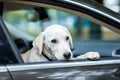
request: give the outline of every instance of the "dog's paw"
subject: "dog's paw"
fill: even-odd
[[[87,59],[92,60],[98,60],[100,58],[100,54],[97,52],[88,52],[84,54]]]
[[[78,60],[83,59],[87,59],[85,55],[81,55],[79,56],[78,56],[74,59]]]

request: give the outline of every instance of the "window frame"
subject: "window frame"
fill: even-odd
[[[19,1],[21,0],[15,1],[14,0],[12,1],[6,0],[5,3],[16,3],[28,5],[35,6],[49,7],[52,8],[62,10],[66,12],[67,12],[78,15],[79,16],[83,16],[88,18],[93,21],[95,20],[96,22],[97,23],[101,25],[101,24],[108,27],[109,28],[114,30],[115,32],[120,33],[119,24],[120,24],[119,19],[120,15],[119,17],[116,17],[118,14],[114,12],[110,11],[110,13],[111,14],[106,13],[107,11],[109,9],[105,8],[106,10],[106,12],[100,13],[102,12],[99,12],[103,10],[97,11],[96,10],[98,4],[94,4],[96,5],[95,9],[94,7],[91,8],[87,6],[84,6],[87,4],[85,4],[86,2],[79,1],[79,3],[81,2],[83,3],[79,4],[75,3],[77,2],[71,1],[70,2],[66,0],[60,1],[55,1],[57,2],[47,0],[43,1],[44,0],[39,0],[31,1],[33,0],[27,1]],[[84,11],[88,9],[87,8],[92,11],[92,13],[95,13],[95,15],[93,15],[91,13],[89,14],[86,12]],[[115,14],[113,19],[112,17],[111,19],[111,16],[109,15],[112,15]],[[101,14],[104,18],[102,20],[100,17]],[[113,21],[109,23],[107,20],[108,19],[110,19],[110,21]],[[62,4],[66,4],[65,8]],[[110,63],[108,61],[108,64],[112,64]],[[71,6],[67,6],[69,5],[71,4]],[[113,60],[110,62],[114,62]],[[97,15],[98,13],[98,16],[95,16]],[[83,9],[78,9],[81,8]],[[107,65],[107,62],[105,62],[106,63]],[[60,4],[58,4],[59,2]],[[88,2],[89,4],[89,1]],[[76,7],[73,7],[74,6]]]

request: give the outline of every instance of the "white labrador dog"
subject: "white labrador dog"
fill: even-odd
[[[83,55],[81,55],[75,58],[73,58],[73,54],[71,50],[73,49],[73,47],[72,38],[70,33],[66,27],[59,25],[56,24],[52,25],[48,27],[43,31],[45,32],[41,32],[37,38],[33,41],[33,48],[25,53],[21,55],[23,56],[22,57],[25,63],[26,62],[38,62],[45,61],[60,60],[67,60],[82,59],[88,59],[95,60],[100,58],[100,56],[98,52],[88,52]]]

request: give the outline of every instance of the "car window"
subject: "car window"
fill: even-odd
[[[3,18],[6,25],[12,36],[12,37],[16,44],[21,54],[32,48],[32,42],[39,34],[41,32],[47,27],[52,24],[58,24],[66,26],[70,31],[72,36],[75,49],[74,54],[74,56],[80,55],[90,51],[95,51],[100,53],[101,57],[106,57],[106,58],[115,56],[118,54],[119,57],[120,43],[120,35],[116,33],[102,25],[97,24],[85,18],[76,16],[77,15],[73,14],[58,10],[50,8],[38,7],[33,7],[29,8],[23,8],[19,10],[15,10],[5,11],[3,15]],[[119,52],[116,52],[117,51]]]

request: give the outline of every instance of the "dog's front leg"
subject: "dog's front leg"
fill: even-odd
[[[100,58],[100,54],[97,52],[88,52],[84,54],[76,57],[77,60],[82,59],[87,59],[94,60],[98,60]]]

